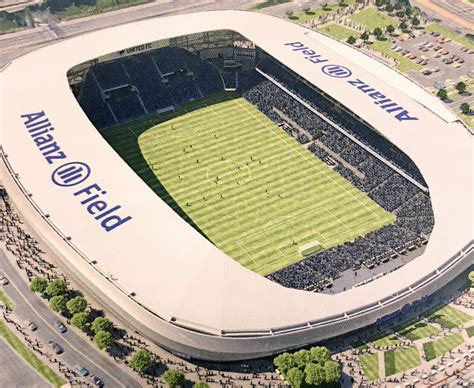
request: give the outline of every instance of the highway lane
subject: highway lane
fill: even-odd
[[[113,362],[108,356],[98,351],[93,343],[89,342],[78,334],[69,325],[67,332],[63,334],[59,333],[54,326],[57,317],[38,296],[30,291],[27,284],[9,258],[5,254],[0,248],[0,268],[8,278],[11,284],[4,286],[5,291],[13,302],[15,306],[14,313],[21,323],[28,318],[37,324],[38,329],[31,335],[43,343],[43,349],[53,354],[48,345],[48,340],[53,340],[63,347],[64,353],[55,357],[62,360],[72,368],[75,364],[79,364],[87,368],[93,374],[101,378],[107,387],[138,387],[142,386],[133,377],[118,365]]]

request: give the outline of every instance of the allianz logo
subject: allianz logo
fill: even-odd
[[[401,122],[419,120],[418,118],[410,114],[409,111],[401,106],[386,95],[377,90],[359,78],[352,78],[352,71],[348,68],[341,65],[328,63],[321,67],[321,71],[326,75],[335,78],[345,79],[347,83],[374,100],[374,104]],[[302,42],[297,41],[283,44],[288,47],[293,51],[301,53],[305,59],[315,64],[320,64],[328,62],[328,59],[324,58],[314,50],[310,48]]]
[[[56,186],[65,190],[75,188],[71,195],[78,201],[78,206],[82,206],[85,212],[96,220],[99,224],[106,232],[110,232],[120,227],[130,221],[132,217],[123,214],[122,205],[111,205],[107,199],[107,191],[95,182],[91,182],[92,169],[89,165],[83,162],[73,161],[68,161],[68,157],[56,140],[53,134],[55,130],[44,111],[22,114],[21,118],[28,134],[31,138],[40,153],[48,164],[55,167],[51,174],[50,181]]]

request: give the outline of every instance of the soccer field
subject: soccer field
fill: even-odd
[[[188,104],[174,112],[146,120],[104,131],[103,136],[130,166],[164,201],[219,248],[242,265],[265,276],[302,259],[301,251],[317,243],[325,249],[347,242],[395,221],[395,216],[386,211],[312,154],[243,98],[231,93],[223,93]]]

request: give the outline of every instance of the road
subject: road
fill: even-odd
[[[36,388],[47,388],[52,386],[28,364],[4,341],[0,338],[0,387],[19,388],[23,387]],[[21,369],[21,374],[16,372]]]
[[[50,339],[63,346],[64,353],[56,357],[72,367],[76,364],[84,366],[93,374],[101,378],[105,383],[105,387],[138,387],[142,386],[132,376],[115,363],[106,355],[100,352],[89,342],[78,334],[69,325],[67,333],[61,334],[53,327],[57,317],[38,296],[30,291],[27,284],[9,258],[5,254],[0,248],[0,268],[11,282],[3,288],[14,304],[14,315],[22,322],[28,318],[37,324],[38,328],[32,335],[44,344],[45,348],[52,354],[47,344]]]
[[[256,2],[255,0],[158,0],[154,2],[100,14],[83,18],[66,21],[54,25],[47,25],[0,36],[0,68],[15,58],[47,44],[87,32],[149,18],[154,17],[181,13],[220,9],[246,9]]]

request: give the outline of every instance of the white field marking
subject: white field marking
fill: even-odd
[[[339,180],[334,177],[331,173],[333,171],[327,171],[329,172],[325,175],[328,177],[343,191],[353,197],[354,200],[358,202],[362,205],[370,212],[374,213],[374,211],[368,207],[365,203],[361,202],[359,198],[358,198],[353,194],[352,190],[347,190],[342,188],[340,183]],[[291,140],[288,135],[285,134],[286,138],[282,138],[281,136],[283,133],[280,134],[280,131],[278,131],[274,130],[274,131],[284,142],[293,144],[287,140]],[[239,100],[239,105],[248,112],[252,115],[258,120],[262,122],[262,119],[254,114],[254,112],[249,111],[246,107],[241,105]],[[299,150],[294,149],[302,156],[302,157],[308,161],[309,160],[304,153],[303,153]],[[370,197],[369,200],[371,200]]]
[[[245,252],[251,261],[257,266],[258,266],[258,264],[248,252],[240,243],[239,241],[235,241],[235,243],[239,245],[241,249]]]
[[[138,137],[134,131],[129,127],[131,126],[127,126],[127,128],[138,140]]]

